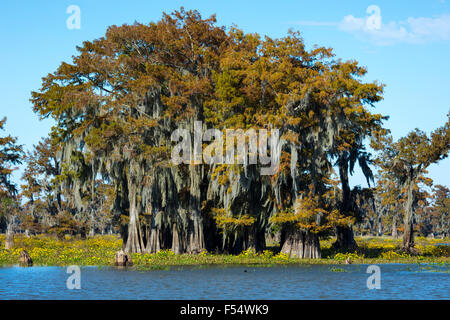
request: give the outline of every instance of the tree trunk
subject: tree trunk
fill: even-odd
[[[181,254],[183,253],[183,249],[181,245],[179,231],[176,225],[177,224],[173,224],[172,233],[172,246],[171,250],[176,254]]]
[[[318,235],[314,233],[308,232],[307,231],[304,235],[304,239],[305,243],[304,247],[303,258],[314,259],[320,259],[321,257],[320,244]]]
[[[210,252],[219,251],[222,238],[217,229],[217,226],[214,219],[210,217],[206,217],[203,219],[204,223],[204,231],[205,249]]]
[[[404,229],[403,238],[403,248],[406,252],[410,252],[414,246],[413,218],[413,207],[412,209],[413,201],[413,195],[414,179],[409,179],[407,183],[407,200],[405,203]]]
[[[142,253],[144,246],[142,242],[141,230],[139,220],[139,216],[136,201],[136,186],[135,182],[130,179],[129,180],[128,186],[130,207],[129,210],[130,219],[128,227],[128,235],[125,250],[126,253]]]
[[[146,253],[156,253],[161,250],[161,233],[159,229],[155,226],[154,218],[152,218],[150,224],[148,232],[147,240],[146,249],[145,248]]]
[[[351,200],[351,192],[349,184],[348,173],[348,164],[347,160],[341,157],[339,167],[339,172],[341,183],[342,188],[342,192],[341,213],[345,216],[350,216]],[[358,247],[356,242],[354,239],[353,230],[351,226],[340,226],[336,228],[336,235],[337,237],[336,241],[332,246],[335,250],[347,252],[351,252],[355,251]]]
[[[20,253],[19,260],[19,264],[22,266],[32,266],[33,264],[32,258],[30,256],[27,251],[23,250]]]
[[[131,256],[127,253],[121,250],[122,251],[116,252],[115,259],[115,265],[120,267],[131,266],[133,265]]]
[[[251,248],[256,252],[260,252],[266,249],[266,219],[262,211],[266,209],[262,207],[260,199],[261,199],[261,183],[252,181],[249,187],[248,197],[248,201],[250,205],[249,211],[250,215],[256,217],[255,221],[249,229],[248,227],[247,238],[247,249]],[[249,177],[252,175],[256,176],[259,174],[255,171],[257,170],[255,166],[251,166],[248,170]]]
[[[355,240],[354,239],[353,231],[351,226],[338,226],[340,227],[336,227],[336,234],[337,238],[335,243],[333,243],[332,247],[336,250],[346,252],[354,252],[358,247]]]
[[[5,249],[8,250],[12,249],[14,246],[14,235],[13,231],[8,228],[8,230],[6,234],[5,243]]]
[[[287,254],[290,258],[311,259],[320,259],[321,255],[319,239],[317,234],[306,231],[301,231],[296,229],[292,227],[286,231],[285,240],[282,247],[281,252]]]
[[[187,241],[188,241],[187,246],[186,252],[192,254],[196,254],[202,252],[205,248],[205,244],[203,232],[203,227],[199,212],[196,209],[194,212],[188,228]]]
[[[199,166],[191,165],[190,168],[190,195],[189,200],[190,216],[190,220],[188,224],[186,252],[194,254],[199,253],[205,250],[205,245],[203,227],[203,223],[200,211],[200,205],[201,191],[200,187],[201,183],[201,169]]]
[[[90,237],[94,237],[95,235],[95,228],[91,227],[88,234],[89,236]]]
[[[256,252],[260,252],[266,249],[266,240],[265,235],[266,235],[265,231],[258,227],[255,223],[250,229],[248,232],[247,249],[252,249]]]
[[[393,219],[392,228],[392,236],[395,240],[396,239],[398,238],[397,225],[396,216],[394,215]]]

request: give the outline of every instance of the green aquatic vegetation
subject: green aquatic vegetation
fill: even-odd
[[[344,261],[348,259],[352,260],[353,261],[360,260],[364,259],[364,256],[360,256],[355,252],[353,253],[336,253],[333,258],[335,260],[340,261]]]
[[[346,270],[342,268],[332,267],[328,269],[331,271],[334,272],[347,272]]]

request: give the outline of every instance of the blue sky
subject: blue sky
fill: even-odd
[[[163,11],[169,13],[183,5],[187,9],[197,9],[205,18],[215,12],[219,25],[230,26],[234,23],[246,32],[255,32],[273,37],[283,37],[290,28],[300,31],[308,47],[318,45],[334,48],[336,55],[344,59],[354,59],[368,68],[367,81],[378,80],[386,85],[384,101],[378,103],[374,111],[391,117],[385,125],[392,130],[394,138],[399,138],[416,127],[428,133],[443,124],[450,109],[449,93],[450,89],[450,0],[410,1],[290,1],[244,1],[168,1],[137,0],[121,1],[83,1],[79,0],[63,1],[48,0],[44,1],[3,1],[0,5],[0,25],[2,45],[0,52],[0,86],[1,90],[0,117],[7,116],[6,133],[18,137],[20,143],[28,150],[48,133],[52,124],[51,120],[40,121],[31,109],[30,92],[39,89],[42,77],[55,70],[62,61],[69,61],[76,52],[75,47],[85,40],[91,40],[103,36],[108,26],[138,21],[144,23],[159,20]],[[450,159],[446,159],[437,165],[431,165],[429,176],[438,184],[450,185]],[[81,29],[67,29],[66,22],[70,15],[65,12],[70,5],[77,5],[81,11]],[[352,179],[353,184],[366,185],[359,171]],[[14,180],[19,183],[20,171],[14,175]],[[377,11],[366,11],[371,4]]]

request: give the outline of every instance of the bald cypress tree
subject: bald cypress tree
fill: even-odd
[[[411,132],[406,136],[394,142],[391,135],[381,139],[373,146],[382,151],[377,160],[381,167],[381,170],[387,173],[391,179],[395,179],[405,191],[406,197],[404,205],[403,226],[404,224],[403,245],[403,249],[408,252],[412,252],[414,247],[414,213],[413,209],[414,197],[414,188],[420,178],[431,164],[435,163],[447,157],[450,149],[450,115],[449,113],[447,123],[443,126],[435,130],[429,135],[417,129]]]
[[[0,228],[3,229],[6,227],[8,234],[8,240],[12,242],[12,239],[14,231],[14,226],[17,222],[17,216],[20,210],[19,202],[17,196],[17,187],[14,182],[11,181],[11,174],[17,169],[17,165],[21,164],[22,160],[23,152],[22,146],[17,144],[17,138],[8,135],[6,136],[0,136]],[[6,122],[6,118],[3,118],[0,122],[0,131],[3,130]]]
[[[215,16],[203,19],[198,12],[181,10],[165,15],[157,22],[110,27],[103,38],[84,42],[71,63],[64,63],[53,73],[44,78],[41,90],[31,93],[34,110],[43,117],[52,117],[57,123],[51,134],[52,143],[58,146],[58,158],[61,165],[57,178],[75,211],[85,211],[96,190],[95,181],[100,179],[111,185],[111,211],[124,240],[124,250],[131,252],[155,252],[162,249],[171,249],[177,253],[198,253],[205,249],[238,252],[248,249],[261,250],[265,248],[265,233],[272,223],[280,224],[283,231],[283,245],[297,256],[315,258],[320,257],[319,236],[339,226],[348,228],[354,220],[350,209],[348,192],[339,200],[341,192],[332,178],[334,162],[339,159],[342,169],[341,179],[343,188],[348,185],[346,174],[352,170],[356,158],[364,165],[366,157],[361,141],[380,128],[382,117],[371,113],[364,107],[381,99],[382,86],[375,83],[365,83],[358,79],[366,71],[355,63],[336,60],[331,49],[318,47],[307,51],[299,33],[291,32],[282,39],[262,38],[257,34],[247,34],[235,27],[228,29],[216,25]],[[175,165],[170,159],[173,150],[172,133],[177,129],[187,129],[193,138],[196,129],[216,128],[225,135],[227,130],[279,130],[279,143],[267,147],[266,155],[280,154],[280,162],[271,175],[265,175],[260,172],[267,165],[251,162],[247,154],[242,164],[189,162]],[[301,215],[292,219],[285,218],[293,213]],[[199,120],[203,128],[195,128]]]

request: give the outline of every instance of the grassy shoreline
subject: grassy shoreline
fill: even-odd
[[[376,237],[372,238],[355,238],[360,248],[358,252],[345,254],[333,252],[330,247],[334,239],[321,240],[322,259],[300,259],[290,258],[279,252],[279,247],[274,246],[260,253],[256,253],[250,250],[245,251],[238,255],[218,254],[203,252],[197,255],[175,255],[171,250],[166,250],[153,254],[132,254],[133,269],[142,270],[161,269],[180,266],[244,265],[251,266],[300,265],[321,264],[325,265],[344,264],[349,256],[353,264],[377,264],[394,263],[417,264],[437,264],[445,266],[450,266],[450,239],[425,239],[420,237],[416,239],[417,255],[411,256],[400,252],[401,239],[383,238]],[[22,235],[16,235],[14,248],[10,250],[4,250],[4,235],[0,235],[0,267],[17,265],[20,253],[24,248],[30,254],[35,266],[66,266],[70,265],[89,266],[113,266],[116,252],[122,248],[122,240],[116,236],[97,236],[83,240],[68,237],[64,240],[58,240],[52,237],[41,235],[28,238]]]

